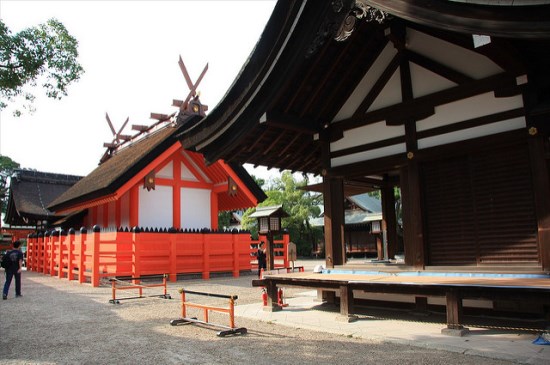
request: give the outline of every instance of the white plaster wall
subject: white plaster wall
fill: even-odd
[[[171,160],[170,162],[166,164],[166,166],[161,169],[156,175],[158,177],[170,179],[174,178],[173,177],[173,163]]]
[[[454,132],[418,140],[418,148],[421,149],[452,143],[495,134],[520,129],[526,127],[525,118],[523,117],[484,125],[473,128],[466,129]]]
[[[337,141],[331,143],[330,148],[332,152],[343,149],[387,139],[406,135],[405,134],[405,130],[403,125],[397,126],[386,126],[386,121],[382,121],[357,128],[344,131],[344,137]]]
[[[458,85],[453,82],[448,80],[414,63],[409,62],[413,92],[414,97],[416,98],[451,88]]]
[[[428,57],[436,61],[473,78],[478,79],[503,72],[500,67],[484,56],[477,53],[433,37],[421,32],[408,28],[407,33],[406,48]]]
[[[189,170],[185,164],[181,163],[181,180],[188,181],[199,181],[197,177]]]
[[[173,210],[172,187],[168,186],[157,186],[154,190],[147,191],[147,189],[139,188],[139,202],[138,225],[142,227],[163,228],[168,228],[174,225],[172,218]]]
[[[373,86],[397,52],[393,44],[388,43],[368,72],[359,83],[354,91],[333,120],[334,121],[342,120],[351,117]]]
[[[406,147],[405,143],[401,143],[403,144],[399,144],[381,148],[349,155],[331,159],[331,166],[334,167],[341,166],[357,162],[371,160],[383,157],[390,156],[406,152]]]
[[[382,90],[367,111],[369,112],[391,106],[402,102],[401,81],[400,72],[400,68],[398,67],[392,76],[388,81],[385,86]]]
[[[181,212],[181,221],[180,226],[185,229],[185,228],[192,229],[211,228],[211,216],[210,212],[211,208],[211,196],[210,198],[211,191],[207,189],[201,189],[181,188],[181,198],[180,202]]]
[[[421,131],[451,124],[483,116],[505,111],[523,107],[523,101],[521,95],[503,98],[496,98],[492,92],[487,93],[439,106],[435,108],[435,114],[423,120],[417,122],[417,131]]]

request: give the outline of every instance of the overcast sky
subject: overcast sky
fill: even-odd
[[[118,131],[128,116],[130,120],[124,134],[134,134],[130,124],[151,124],[155,121],[148,118],[151,112],[169,114],[178,110],[172,105],[172,99],[185,99],[189,90],[177,62],[181,54],[192,80],[196,81],[207,62],[209,69],[199,87],[202,102],[212,110],[230,86],[258,40],[276,2],[267,0],[245,1],[51,1],[0,0],[0,17],[13,33],[44,22],[53,17],[57,18],[79,42],[79,60],[86,71],[80,81],[69,87],[68,96],[59,101],[47,98],[40,89],[34,90],[36,111],[33,115],[26,114],[18,118],[12,117],[13,107],[0,111],[0,154],[11,158],[23,167],[46,172],[86,175],[93,170],[104,152],[103,143],[112,141],[113,135],[105,119],[106,112]],[[267,174],[263,171],[252,172],[258,176],[278,175],[277,169]]]

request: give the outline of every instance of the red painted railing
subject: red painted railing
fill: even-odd
[[[92,233],[82,229],[79,233],[71,229],[68,233],[56,231],[43,235],[29,235],[27,242],[27,269],[71,280],[77,280],[81,283],[89,282],[94,286],[99,286],[101,277],[141,277],[149,275],[169,274],[169,281],[177,281],[177,274],[202,274],[202,278],[208,279],[211,273],[220,272],[232,272],[234,277],[238,277],[241,271],[249,271],[258,267],[255,255],[259,241],[267,242],[266,237],[260,236],[259,240],[252,240],[249,232],[144,232],[137,230],[133,232],[101,231],[96,225]],[[286,233],[281,240],[275,240],[275,267],[288,267],[287,246],[290,238]]]

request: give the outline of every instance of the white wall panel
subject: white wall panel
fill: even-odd
[[[181,180],[192,181],[199,181],[197,177],[189,170],[185,164],[181,163]]]
[[[467,140],[475,138],[504,132],[524,128],[526,127],[525,117],[523,117],[513,119],[485,125],[436,136],[418,140],[418,148],[423,149],[435,146],[447,144],[455,142]]]
[[[492,92],[490,92],[454,102],[442,105],[435,108],[435,114],[423,120],[417,122],[417,131],[421,131],[451,124],[458,122],[492,114],[509,110],[523,107],[523,101],[521,95],[504,98],[496,98]]]
[[[426,69],[411,62],[409,62],[410,67],[413,92],[414,97],[416,98],[427,95],[454,87],[458,85]]]
[[[201,189],[181,188],[181,196],[180,200],[181,214],[181,228],[196,229],[207,228],[211,228],[211,216],[210,212],[211,208],[211,196],[210,198],[211,191],[207,189]]]
[[[428,57],[440,63],[471,77],[478,79],[503,72],[500,67],[484,56],[477,53],[430,36],[424,33],[408,28],[407,31],[407,37],[406,48]]]
[[[397,68],[393,75],[388,81],[382,90],[367,111],[369,112],[380,109],[397,104],[402,103],[401,81],[400,74],[400,70],[401,69]]]
[[[391,42],[389,42],[374,63],[367,73],[359,83],[354,91],[333,120],[336,121],[346,119],[352,116],[355,111],[359,106],[392,59],[396,55],[397,51]]]
[[[354,154],[331,159],[331,166],[334,167],[346,165],[358,162],[376,159],[378,158],[390,156],[406,152],[406,146],[403,142],[403,144],[399,144],[381,148],[359,153]]]
[[[405,130],[403,125],[397,126],[386,126],[386,121],[382,121],[357,128],[344,131],[344,138],[332,143],[330,147],[331,151],[337,151],[343,149],[387,139],[406,135],[405,134]]]
[[[170,179],[174,178],[173,177],[173,163],[171,160],[170,162],[166,164],[166,166],[161,169],[156,175],[158,177]]]
[[[147,189],[139,188],[139,208],[138,223],[140,227],[168,228],[173,226],[172,216],[173,210],[172,187],[166,186],[158,186],[158,184],[154,190],[147,191]]]

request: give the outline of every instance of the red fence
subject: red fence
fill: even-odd
[[[167,232],[143,232],[139,230],[132,232],[110,231],[102,231],[96,226],[90,234],[83,228],[79,233],[71,229],[68,233],[61,231],[54,231],[47,234],[29,235],[27,245],[27,269],[71,280],[77,280],[81,283],[89,282],[94,286],[99,286],[101,277],[140,277],[150,275],[169,274],[170,281],[177,281],[177,274],[194,274],[201,273],[204,279],[208,279],[213,272],[232,272],[234,277],[238,277],[241,271],[249,271],[258,267],[255,255],[259,241],[267,241],[266,237],[260,236],[260,240],[252,240],[249,232],[183,232],[179,231]],[[275,240],[275,267],[288,267],[287,246],[290,238],[286,233],[281,240]]]

